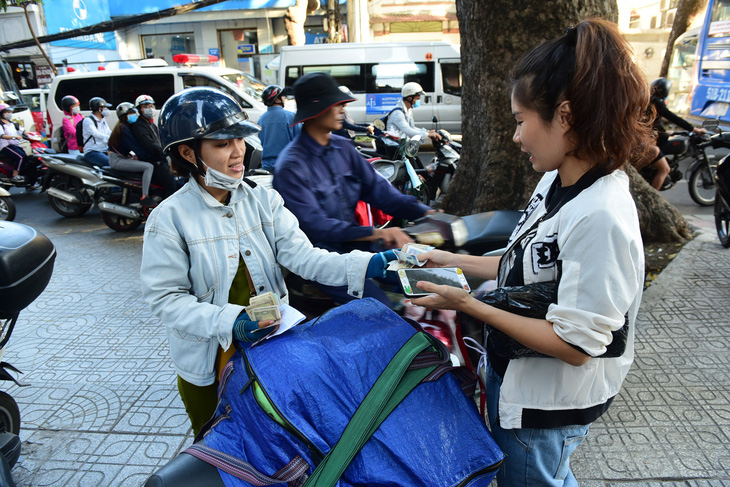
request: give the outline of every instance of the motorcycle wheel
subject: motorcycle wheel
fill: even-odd
[[[716,187],[714,179],[714,171],[710,169],[707,165],[700,165],[695,168],[691,174],[689,180],[689,193],[694,202],[701,206],[713,206],[715,199]]]
[[[730,248],[730,208],[728,208],[721,197],[717,196],[715,198],[714,215],[716,228],[719,239],[724,248]]]
[[[83,203],[71,203],[49,195],[49,201],[53,209],[58,213],[65,217],[78,217],[86,213],[91,207],[91,202],[86,202],[87,197],[82,188],[82,183],[78,178],[66,176],[54,178],[50,186],[70,193],[79,199]]]
[[[142,222],[142,218],[134,219],[102,211],[101,212],[102,218],[105,224],[110,228],[118,232],[126,232],[134,230],[140,226]],[[121,204],[121,195],[113,195],[106,198],[109,203]]]
[[[402,191],[403,193],[415,196],[418,200],[420,202],[428,206],[433,198],[432,197],[429,189],[426,183],[426,181],[421,178],[422,183],[418,189],[414,189],[409,179],[405,184]]]
[[[10,197],[0,197],[0,221],[11,221],[15,219],[16,213],[16,208],[14,203]]]
[[[3,391],[0,391],[0,433],[7,432],[18,435],[20,430],[20,412],[16,401],[10,395]]]

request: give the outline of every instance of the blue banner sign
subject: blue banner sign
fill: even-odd
[[[43,3],[48,34],[55,34],[93,25],[101,22],[111,20],[107,0],[54,0]],[[83,35],[68,39],[52,42],[51,45],[81,48],[116,50],[116,44],[113,31],[95,34]]]
[[[117,16],[136,15],[142,13],[149,13],[191,3],[191,0],[156,0],[153,2],[146,0],[108,0],[109,10],[112,16]],[[271,8],[286,8],[294,5],[296,0],[228,0],[199,10],[202,11],[215,11]],[[60,0],[52,0],[47,3],[55,3]]]
[[[366,94],[366,115],[386,114],[393,109],[401,98],[400,94],[396,93],[390,93],[386,94]]]

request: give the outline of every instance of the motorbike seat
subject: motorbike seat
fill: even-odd
[[[185,453],[181,453],[155,473],[149,477],[143,487],[224,487],[225,485],[216,467],[204,461]],[[201,440],[200,444],[205,444],[204,440]]]
[[[466,225],[469,237],[469,241],[464,247],[470,254],[479,255],[495,250],[504,246],[514,230],[523,214],[523,211],[507,210],[498,210],[461,217]]]
[[[687,151],[689,143],[689,137],[680,135],[676,135],[670,137],[665,143],[660,146],[661,151],[666,155],[676,155],[685,153]]]
[[[108,167],[103,168],[104,173],[115,177],[121,179],[126,180],[130,180],[139,182],[142,178],[142,172],[138,171],[127,171],[115,169]]]

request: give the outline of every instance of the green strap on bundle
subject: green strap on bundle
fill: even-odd
[[[306,481],[303,487],[330,487],[336,484],[352,460],[378,428],[405,397],[435,369],[437,365],[411,370],[407,370],[419,353],[434,346],[429,335],[420,331],[409,339],[393,358],[372,387],[352,417],[338,441]]]

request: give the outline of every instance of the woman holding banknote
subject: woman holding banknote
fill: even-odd
[[[235,100],[222,92],[208,88],[192,88],[178,93],[165,102],[159,118],[160,136],[164,151],[170,158],[172,171],[189,178],[188,183],[154,210],[146,223],[141,271],[142,291],[154,314],[166,324],[172,360],[178,375],[178,389],[196,435],[215,410],[217,399],[217,374],[232,353],[234,341],[253,342],[275,331],[276,320],[252,321],[245,309],[252,296],[258,296],[257,309],[288,303],[287,291],[281,270],[282,266],[307,279],[330,285],[347,285],[351,296],[361,297],[365,278],[384,276],[389,255],[355,251],[342,255],[315,248],[299,228],[296,218],[285,208],[279,194],[244,178],[245,139],[261,129],[249,120]]]

